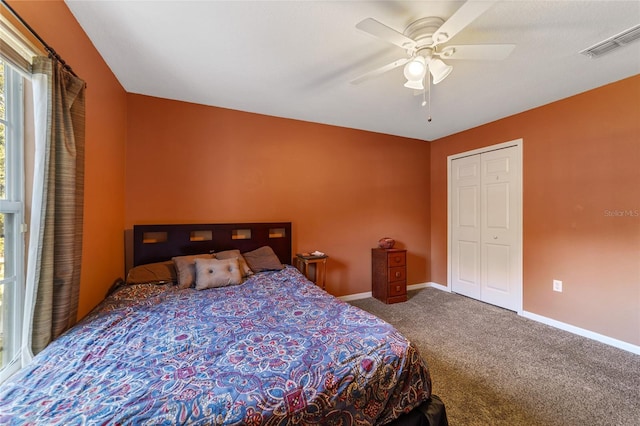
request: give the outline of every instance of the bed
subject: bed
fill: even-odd
[[[26,367],[0,386],[0,424],[92,424],[297,425],[320,424],[353,425],[390,424],[431,424],[427,412],[434,408],[429,371],[415,346],[385,322],[324,292],[291,266],[291,223],[165,225],[142,225],[133,227],[134,268],[88,316],[53,342]],[[189,260],[185,269],[178,265],[183,259]]]

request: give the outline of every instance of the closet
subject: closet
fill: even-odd
[[[453,292],[518,312],[522,309],[522,142],[518,140],[476,151],[449,156],[449,281]]]

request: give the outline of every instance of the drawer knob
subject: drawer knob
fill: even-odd
[[[396,278],[399,278],[401,275],[402,274],[398,271],[397,270],[395,274]]]

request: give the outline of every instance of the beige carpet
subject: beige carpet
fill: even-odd
[[[514,313],[458,295],[431,288],[409,292],[409,301],[388,306],[372,298],[349,302],[388,321],[418,346],[431,371],[434,391],[445,403],[450,425],[521,425],[572,426],[595,425],[640,426],[640,356],[521,317]]]

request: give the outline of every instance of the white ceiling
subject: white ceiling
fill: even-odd
[[[500,1],[453,38],[449,44],[516,44],[514,52],[504,61],[446,61],[455,67],[450,76],[431,90],[431,123],[426,122],[427,109],[421,105],[423,99],[404,87],[402,67],[358,85],[349,84],[351,80],[366,72],[405,56],[404,50],[357,30],[354,25],[369,16],[401,32],[414,20],[428,15],[448,19],[464,2],[457,1],[107,1],[66,0],[67,5],[127,92],[426,140],[433,140],[564,98],[640,73],[640,42],[636,42],[595,60],[581,55],[580,51],[640,23],[640,1]]]

